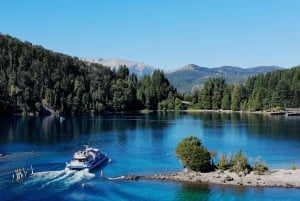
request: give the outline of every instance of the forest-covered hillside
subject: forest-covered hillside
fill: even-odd
[[[0,34],[0,114],[9,113],[30,113],[28,112],[40,113],[52,111],[68,114],[83,114],[98,113],[108,111],[128,111],[142,109],[157,109],[162,107],[175,108],[175,101],[180,108],[180,101],[176,100],[177,96],[177,92],[165,77],[163,71],[157,70],[150,76],[146,76],[138,80],[135,74],[129,74],[129,69],[125,66],[121,66],[117,71],[113,71],[109,68],[98,64],[92,64],[81,61],[80,59],[48,50],[40,46],[33,45],[29,42],[23,42],[17,39],[7,35]]]
[[[276,71],[265,74],[261,74],[254,76],[248,78],[245,84],[233,85],[235,84],[227,84],[224,78],[212,78],[205,82],[203,88],[194,92],[192,96],[187,98],[197,104],[199,109],[224,109],[228,110],[230,109],[235,111],[240,110],[248,110],[252,111],[263,110],[279,107],[280,108],[286,108],[291,107],[296,108],[300,107],[300,66],[294,68]]]
[[[127,66],[121,66],[117,71],[99,64],[85,62],[77,58],[48,50],[40,46],[33,45],[29,42],[24,42],[10,36],[0,34],[0,114],[25,113],[34,113],[39,114],[53,112],[68,114],[95,114],[103,112],[118,112],[145,109],[155,110],[160,109],[165,110],[180,109],[184,108],[181,102],[183,98],[169,82],[162,70],[155,70],[152,75],[147,75],[138,80],[136,74],[130,74]],[[278,107],[284,108],[289,107],[300,107],[300,67],[295,67],[290,69],[280,70],[265,74],[261,74],[248,78],[245,84],[227,84],[225,78],[211,78],[206,81],[202,88],[194,91],[192,95],[186,95],[185,99],[194,102],[196,109],[218,109],[245,110],[255,111]]]

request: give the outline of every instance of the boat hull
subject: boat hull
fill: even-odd
[[[74,156],[70,163],[66,163],[66,170],[88,170],[88,171],[92,170],[98,166],[102,165],[104,163],[108,160],[107,155],[96,148],[89,148],[86,144],[86,149],[82,151],[78,151],[74,153]]]
[[[73,170],[85,170],[85,169],[89,171],[90,171],[99,166],[103,164],[107,161],[108,161],[108,160],[107,156],[104,156],[104,157],[98,160],[93,161],[92,163],[86,164],[81,164],[67,163],[66,168],[66,169]]]

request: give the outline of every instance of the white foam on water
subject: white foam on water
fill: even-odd
[[[94,178],[96,175],[92,173],[90,173],[86,170],[83,170],[79,171],[74,171],[74,174],[70,177],[66,178],[64,181],[65,184],[72,184],[77,183],[83,180],[88,180]]]
[[[25,185],[35,185],[39,186],[38,189],[40,189],[47,188],[52,186],[55,187],[66,188],[70,186],[80,182],[80,181],[87,180],[91,179],[95,177],[95,174],[89,173],[90,172],[84,170],[80,171],[70,170],[68,171],[62,170],[58,171],[51,171],[37,172],[30,176],[28,180],[26,181]]]

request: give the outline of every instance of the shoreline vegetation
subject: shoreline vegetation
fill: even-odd
[[[268,111],[264,110],[256,111],[242,111],[224,110],[221,109],[217,110],[213,110],[197,109],[193,109],[181,110],[181,112],[207,112],[224,113],[238,113],[255,114],[262,114],[278,116],[280,115],[291,116],[300,116],[300,108],[287,108],[287,109],[276,111],[271,111],[273,110]]]
[[[141,113],[145,114],[155,112],[177,112],[196,113],[196,112],[203,113],[207,112],[216,113],[235,113],[254,114],[274,115],[278,115],[295,116],[300,116],[300,107],[298,108],[288,108],[281,110],[277,111],[271,110],[269,111],[265,110],[255,111],[243,110],[237,111],[229,110],[217,109],[219,110],[201,109],[195,109],[175,110],[151,110],[147,109],[134,111],[112,112],[106,112],[108,113],[112,113],[116,114],[121,113],[130,113],[134,112]],[[63,114],[60,114],[58,110],[57,112],[50,114],[51,115],[61,116]],[[28,113],[24,116],[36,116],[36,114],[34,113]],[[11,114],[14,115],[23,115],[25,114],[20,113],[18,114]],[[89,115],[93,116],[96,115],[92,113]],[[87,114],[83,114],[81,115],[85,115]],[[40,115],[39,113],[38,116]]]
[[[184,170],[177,172],[169,173],[165,173],[150,175],[130,175],[113,178],[109,179],[128,180],[155,180],[177,182],[197,184],[204,183],[208,184],[231,185],[241,186],[264,187],[273,187],[296,188],[300,188],[300,169],[291,170],[283,169],[279,169],[269,170],[263,173],[259,173],[255,171],[252,171],[248,174],[238,174],[234,172],[230,172],[229,170],[222,171],[218,170],[211,172],[204,173],[197,171],[189,170],[185,168]]]
[[[300,172],[294,164],[291,170],[280,169],[270,170],[264,162],[259,157],[254,161],[254,165],[252,167],[248,162],[248,157],[243,154],[242,150],[240,150],[235,154],[231,156],[227,156],[223,154],[220,154],[218,163],[215,166],[213,159],[217,154],[215,151],[208,151],[203,145],[200,139],[194,136],[189,136],[191,137],[184,138],[178,145],[175,152],[177,158],[179,158],[184,168],[183,171],[172,173],[165,173],[150,175],[143,175],[139,176],[133,175],[129,175],[109,179],[136,180],[144,179],[145,180],[156,180],[180,182],[200,184],[198,183],[219,184],[235,185],[244,186],[271,187],[289,187],[300,188]]]
[[[145,109],[155,111],[178,111],[188,109],[196,109],[244,111],[255,111],[272,110],[279,111],[283,108],[296,108],[300,106],[300,66],[271,72],[265,74],[259,73],[254,76],[248,77],[245,83],[227,83],[225,79],[219,76],[206,78],[190,89],[190,93],[186,94],[174,87],[165,74],[163,70],[155,69],[153,73],[139,77],[135,74],[130,72],[126,65],[121,65],[115,69],[95,63],[90,63],[71,56],[55,52],[33,44],[27,41],[24,42],[16,38],[0,33],[0,41],[2,53],[0,63],[1,70],[0,83],[0,114],[45,115],[55,114],[60,115],[93,115],[104,114],[108,112],[131,112]]]

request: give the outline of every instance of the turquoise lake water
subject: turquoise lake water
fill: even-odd
[[[300,168],[300,117],[269,116],[254,114],[187,113],[158,113],[154,114],[108,115],[92,117],[68,117],[61,123],[58,118],[52,116],[44,117],[0,117],[0,152],[6,155],[0,158],[0,194],[1,200],[42,200],[46,201],[61,200],[71,201],[76,200],[182,200],[204,200],[208,201],[237,200],[262,200],[266,201],[283,200],[300,200],[300,189],[290,188],[268,188],[233,186],[203,184],[199,185],[191,185],[171,182],[149,181],[125,181],[109,180],[108,178],[131,174],[152,174],[164,172],[182,171],[182,166],[174,154],[176,146],[182,139],[191,135],[199,137],[204,145],[209,150],[214,150],[218,153],[233,154],[241,149],[251,162],[259,156],[267,163],[270,168],[285,168],[290,169],[293,164]],[[111,161],[105,165],[96,169],[90,173],[80,172],[64,172],[65,165],[72,157],[74,152],[83,148],[85,144],[98,148],[107,153]],[[23,167],[30,172],[31,164],[34,170],[33,175],[19,182],[12,181],[12,175],[16,168]],[[104,176],[99,175],[102,169]]]

